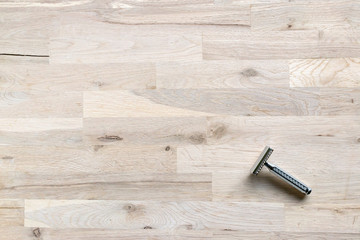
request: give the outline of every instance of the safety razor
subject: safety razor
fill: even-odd
[[[307,186],[303,183],[298,180],[275,165],[272,164],[268,162],[268,160],[273,151],[269,146],[266,146],[257,160],[251,169],[251,173],[256,175],[260,172],[264,165],[268,168],[270,172],[271,172],[301,192],[305,194],[310,194],[312,190]]]

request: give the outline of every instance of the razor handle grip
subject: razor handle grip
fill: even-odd
[[[298,180],[275,165],[265,162],[265,166],[267,166],[270,171],[271,172],[277,176],[284,180],[289,184],[297,189],[301,192],[308,195],[309,194],[310,194],[312,190],[307,186],[303,183]]]

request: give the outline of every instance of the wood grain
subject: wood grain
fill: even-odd
[[[211,200],[211,174],[205,174],[195,175],[191,174],[157,173],[138,174],[134,173],[84,173],[78,172],[74,173],[70,172],[65,175],[61,172],[57,173],[48,173],[36,174],[36,173],[9,171],[0,176],[1,186],[0,193],[3,198],[9,198],[44,199],[57,199],[116,200],[147,200],[147,199],[164,201],[168,200],[172,201],[177,200]]]
[[[320,93],[321,94],[320,103],[323,115],[343,115],[356,116],[360,115],[360,88],[342,89],[336,90],[332,88],[321,88]]]
[[[84,142],[89,144],[98,145],[161,145],[165,150],[168,146],[168,149],[172,150],[173,146],[191,144],[197,145],[206,143],[206,129],[207,125],[206,118],[202,117],[193,117],[160,118],[155,117],[151,118],[84,118]]]
[[[22,226],[24,221],[24,204],[22,200],[1,199],[0,202],[0,217],[1,215],[0,227],[17,226]]]
[[[312,192],[313,198],[306,198],[284,182],[280,181],[271,174],[265,169],[256,177],[249,176],[249,168],[253,165],[248,163],[247,168],[242,168],[238,170],[217,172],[213,173],[213,199],[220,202],[229,201],[238,201],[243,198],[249,201],[278,202],[279,200],[293,206],[299,207],[299,204],[309,205],[313,203],[326,205],[329,201],[336,202],[340,205],[351,204],[358,204],[359,194],[359,187],[350,183],[358,184],[360,178],[351,170],[347,169],[335,170],[325,170],[306,167],[307,173],[297,171],[291,167],[291,164],[283,164],[274,159],[273,163],[284,169],[291,174],[300,179],[305,183],[310,185],[316,190]],[[331,192],[323,190],[327,188],[332,188]],[[295,231],[296,227],[294,225],[291,231]],[[302,229],[301,232],[306,232],[306,229]],[[298,166],[301,163],[297,162]],[[296,218],[296,213],[293,217]]]
[[[266,36],[260,31],[251,31],[247,29],[243,29],[238,31],[227,32],[222,32],[208,31],[203,34],[203,58],[206,60],[233,60],[256,59],[291,59],[314,58],[328,58],[351,57],[358,58],[360,51],[360,47],[359,38],[360,34],[358,28],[353,29],[327,30],[329,29],[318,30],[275,31],[266,31]]]
[[[2,10],[0,7],[0,12],[1,16],[0,21],[1,26],[0,31],[0,44],[1,46],[0,57],[22,58],[21,54],[25,57],[30,57],[36,59],[49,58],[49,37],[50,25],[51,19],[55,16],[50,12],[31,12],[11,10]]]
[[[343,1],[303,1],[282,3],[274,4],[275,3],[257,4],[253,5],[251,9],[251,27],[255,30],[293,30],[316,29],[334,29],[355,28],[359,27],[360,18],[358,13],[360,9],[360,4],[355,1],[341,0]]]
[[[321,240],[325,239],[334,240],[353,240],[358,239],[360,235],[355,233],[342,233],[320,232],[289,232],[291,231],[285,232],[261,232],[239,231],[218,231],[213,234],[213,239],[219,240],[232,239],[241,239],[258,240],[266,238],[270,240],[285,239],[306,239]]]
[[[222,90],[204,89],[199,90],[187,89],[173,90],[165,89],[153,91],[141,90],[136,91],[88,92],[84,92],[84,117],[90,117],[164,117],[212,116],[223,115],[236,115],[255,116],[272,115],[276,116],[283,115],[317,115],[319,106],[317,90],[306,90],[274,88],[255,88],[253,89]],[[204,104],[199,103],[199,98],[208,103]],[[109,103],[105,106],[103,102]],[[254,106],[254,101],[258,102]]]
[[[357,116],[330,116],[332,117],[311,116],[293,117],[295,116],[281,117],[261,117],[246,118],[248,117],[208,117],[207,144],[246,144],[249,146],[262,146],[267,143],[274,146],[279,145],[308,145],[325,146],[335,144],[345,144],[349,146],[358,144],[358,131],[360,127]],[[257,147],[257,151],[260,151],[259,147]]]
[[[270,229],[275,230],[283,225],[283,204],[227,203],[220,205],[215,205],[211,202],[147,202],[97,201],[72,201],[26,200],[25,222],[24,226],[31,227],[37,226],[44,227],[77,228],[95,228],[140,229],[148,228],[161,229],[186,229],[201,230],[210,228],[217,229],[222,229],[227,228],[236,230],[247,229],[256,229],[264,225]],[[245,221],[250,214],[256,221],[251,223]]]
[[[309,205],[307,206],[293,206],[289,208],[292,210],[286,211],[286,228],[290,230],[295,229],[299,231],[306,229],[306,231],[311,231],[315,232],[319,230],[329,232],[337,232],[341,231],[346,228],[346,232],[360,233],[360,223],[358,219],[360,210],[358,205],[353,206],[351,205],[341,205],[341,207],[337,205]],[[307,220],[302,222],[301,216],[306,216]]]
[[[360,4],[354,0],[183,0],[78,0],[70,1],[48,0],[2,0],[0,4],[0,239],[12,240],[159,239],[360,239],[360,233],[360,133],[360,67]],[[305,196],[264,169],[256,177],[250,174],[250,169],[266,144],[275,149],[269,160],[311,187],[312,194]]]
[[[356,240],[359,238],[360,234],[354,233],[345,233],[313,232],[309,233],[297,232],[277,232],[279,231],[270,232],[242,231],[244,230],[237,231],[219,230],[215,231],[199,230],[162,230],[150,229],[132,230],[110,229],[58,229],[50,228],[28,227],[0,227],[0,235],[9,240],[32,240],[38,238],[45,240],[51,240],[60,238],[66,240],[81,240],[90,239],[94,240],[111,239],[123,238],[133,240],[138,240],[157,239],[161,240],[174,239],[193,239],[197,240],[204,239],[214,239],[218,240],[233,239],[244,239],[259,240],[264,238],[272,240],[283,239],[306,239],[322,240],[325,238],[331,240]]]
[[[96,0],[90,1],[84,0],[80,0],[68,2],[58,2],[51,0],[25,0],[21,2],[14,0],[5,0],[0,3],[0,8],[7,9],[15,9],[17,8],[29,10],[47,9],[76,10],[86,10],[100,8],[106,9],[109,8],[120,8],[153,7],[178,7],[180,8],[186,6],[196,6],[200,7],[205,6],[212,5],[221,7],[223,5],[230,5],[234,6],[239,5],[248,4],[273,2],[274,3],[283,2],[287,2],[287,0],[239,0],[223,1],[203,0],[186,0],[182,1],[172,0],[143,1],[131,0],[116,0],[108,1]]]
[[[319,33],[315,30],[307,30],[291,31],[287,32],[283,31],[271,31],[264,35],[262,32],[252,31],[248,29],[242,29],[241,31],[231,32],[214,32],[204,33],[203,40],[203,56],[205,60],[242,60],[249,59],[253,60],[260,59],[282,59],[305,58],[315,58],[320,57],[320,53],[318,44],[319,38]]]
[[[128,24],[197,24],[201,25],[205,24],[226,25],[233,25],[250,26],[250,4],[230,4],[220,5],[210,4],[206,5],[202,4],[196,4],[194,0],[194,4],[190,4],[183,6],[179,5],[173,6],[160,6],[151,6],[140,7],[128,5],[123,8],[122,3],[118,2],[118,9],[115,2],[115,9],[107,9],[98,12],[102,21],[105,21],[113,23]]]
[[[39,56],[19,54],[2,54],[4,55],[0,55],[0,60],[1,64],[15,64],[13,65],[19,64],[23,64],[21,65],[28,64],[48,64],[49,62],[49,57]]]
[[[174,62],[157,64],[157,88],[172,89],[199,89],[218,88],[222,89],[233,88],[253,88],[266,86],[273,87],[289,87],[289,73],[287,61],[281,60],[272,61],[256,60],[251,61],[245,60],[243,61],[205,61],[189,63],[184,63]]]
[[[176,150],[167,146],[129,147],[123,147],[103,145],[95,145],[84,147],[54,146],[0,146],[0,159],[2,159],[2,168],[0,172],[5,173],[15,171],[19,174],[29,172],[34,174],[45,175],[49,172],[55,171],[59,174],[93,173],[95,174],[118,173],[135,173],[139,172],[146,173],[165,173],[176,172]],[[51,156],[48,155],[51,150]]]
[[[202,25],[206,24],[223,25],[231,25],[250,26],[250,4],[254,1],[230,1],[219,3],[210,0],[192,1],[136,1],[132,0],[122,1],[102,1],[96,0],[94,1],[82,0],[67,2],[41,1],[24,1],[20,3],[15,1],[1,1],[0,8],[8,11],[22,8],[28,11],[45,10],[49,11],[54,10],[59,10],[62,12],[83,11],[96,13],[98,19],[105,22],[120,24],[133,24],[137,25],[146,24],[183,24]]]
[[[75,92],[69,91],[60,93],[44,91],[27,91],[9,92],[5,90],[0,92],[1,96],[0,103],[0,118],[13,118],[17,117],[22,118],[46,118],[50,117],[67,118],[81,118],[83,114],[82,103],[83,105],[83,97],[81,92]]]
[[[41,8],[49,9],[72,10],[86,10],[100,8],[105,9],[109,8],[134,7],[157,7],[166,6],[164,7],[179,6],[196,5],[200,6],[205,4],[205,6],[214,2],[211,0],[198,0],[200,1],[187,0],[179,2],[175,0],[162,0],[154,1],[120,0],[105,1],[99,0],[89,1],[85,0],[81,0],[69,2],[58,2],[50,0],[25,0],[20,3],[15,0],[5,0],[1,2],[0,8],[11,9],[21,8],[27,10],[32,9],[37,10]],[[234,3],[240,2],[241,3],[248,3],[247,0],[241,1],[235,1]]]
[[[82,118],[0,118],[0,145],[48,145],[79,145],[82,141]]]
[[[63,63],[103,63],[110,62],[114,63],[133,62],[133,61],[140,62],[166,61],[175,60],[202,60],[202,55],[201,49],[202,43],[202,38],[201,33],[195,34],[190,31],[180,31],[174,26],[167,26],[168,31],[163,31],[163,28],[150,25],[141,25],[131,29],[130,26],[119,24],[113,24],[93,19],[95,14],[87,13],[85,14],[71,14],[62,16],[56,21],[58,29],[52,32],[49,45],[51,50],[50,63],[54,64]],[[79,18],[85,21],[76,21],[79,23],[75,25],[72,21]]]
[[[358,27],[356,28],[336,30],[330,30],[326,29],[322,30],[319,30],[319,50],[321,58],[348,58],[350,57],[355,58],[359,57],[360,45],[360,32]]]
[[[105,90],[138,89],[155,88],[156,75],[154,64],[137,64],[125,63],[123,64],[103,64],[95,65],[91,64],[87,65],[77,64],[72,65],[68,64],[50,65],[46,64],[30,65],[23,65],[15,66],[11,64],[0,65],[0,89],[8,92],[29,91],[40,91],[65,92],[71,89],[73,91]]]
[[[117,239],[121,238],[133,240],[138,240],[157,239],[161,240],[174,239],[192,239],[196,240],[207,239],[212,239],[213,235],[211,231],[205,230],[198,230],[194,231],[184,230],[167,230],[145,229],[128,230],[116,229],[102,229],[94,228],[80,229],[76,228],[70,229],[27,227],[0,227],[0,235],[9,240],[32,240],[38,238],[45,240],[59,239],[60,238],[66,240],[86,240],[88,239],[95,240],[110,239]],[[349,236],[349,234],[345,234],[345,236]]]
[[[360,76],[359,78],[360,70],[360,60],[356,58],[337,58],[333,59],[301,59],[291,60],[289,64],[290,78],[290,87],[341,87],[354,88],[360,86]]]
[[[257,159],[259,150],[256,146],[248,143],[236,143],[235,141],[231,144],[209,146],[183,146],[178,148],[178,172],[191,173],[201,172],[206,173],[220,171],[233,171],[236,169],[240,171],[241,169],[251,167],[253,162]],[[274,150],[273,157],[279,165],[286,165],[286,169],[301,174],[302,169],[299,170],[297,164],[293,165],[289,164],[289,159],[297,163],[302,162],[302,166],[308,170],[315,170],[317,169],[325,171],[336,169],[339,157],[349,165],[353,165],[359,163],[356,157],[359,152],[357,144],[349,145],[345,150],[340,153],[330,145],[341,145],[338,143],[326,143],[325,141],[321,144],[308,144],[304,143],[304,146],[298,146],[294,147],[294,143],[282,144],[282,149]],[[310,159],[317,159],[318,162],[315,166],[311,163]],[[345,169],[345,173],[350,169]],[[276,146],[275,142],[272,146]]]

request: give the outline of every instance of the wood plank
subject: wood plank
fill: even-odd
[[[269,86],[270,87],[289,87],[289,82],[288,63],[284,60],[278,60],[264,61],[258,60],[248,61],[204,61],[191,63],[173,62],[157,64],[157,88],[178,89],[183,89],[194,88],[198,89],[209,88],[248,88]]]
[[[223,3],[218,3],[211,0],[204,0],[198,1],[190,0],[178,2],[179,1],[139,1],[131,0],[123,1],[119,0],[109,1],[102,1],[96,0],[94,1],[82,0],[67,2],[46,1],[42,0],[36,1],[29,1],[27,0],[20,3],[15,1],[2,1],[0,4],[0,9],[10,10],[19,9],[24,9],[27,11],[39,11],[43,10],[48,11],[55,10],[63,12],[91,12],[96,13],[99,20],[106,22],[121,24],[133,24],[137,25],[144,24],[188,24],[201,25],[205,24],[228,25],[235,25],[250,26],[250,4],[254,1],[242,2],[236,1],[232,2],[228,1]]]
[[[172,103],[174,100],[178,101],[183,91],[157,91],[151,90],[150,92],[132,91],[114,91],[103,93],[98,91],[84,92],[84,117],[88,118],[93,117],[161,117],[177,117],[200,116],[205,116],[208,114],[204,111],[199,111],[188,109],[186,105],[192,105],[195,100],[191,101],[191,99],[184,98],[184,107],[170,104],[164,104],[163,102],[167,97]],[[152,97],[157,97],[160,99],[152,99]]]
[[[183,146],[178,149],[178,172],[197,173],[213,173],[213,199],[220,202],[225,201],[256,201],[273,202],[285,202],[293,204],[324,203],[332,202],[341,203],[358,203],[359,191],[357,184],[348,184],[359,182],[360,178],[353,166],[359,165],[359,139],[358,135],[360,124],[356,116],[350,117],[256,117],[249,118],[245,117],[232,118],[226,117],[208,117],[209,123],[207,138],[207,145],[201,146]],[[305,198],[295,190],[264,170],[256,177],[250,175],[249,171],[265,145],[269,145],[275,149],[270,161],[284,169],[312,187],[313,191],[309,197]],[[339,158],[342,162],[341,168],[339,165]]]
[[[99,145],[87,146],[82,147],[74,146],[0,146],[0,152],[1,166],[0,173],[7,173],[15,171],[19,174],[29,172],[40,175],[55,171],[59,174],[67,175],[77,173],[101,174],[110,173],[168,173],[176,171],[176,149],[159,146],[123,147]]]
[[[274,150],[271,156],[272,161],[280,166],[284,166],[287,170],[302,175],[304,170],[309,171],[318,170],[329,171],[337,168],[339,159],[342,159],[343,164],[350,165],[355,165],[360,163],[359,159],[357,158],[360,154],[359,144],[345,144],[339,138],[331,143],[328,141],[321,144],[320,142],[312,144],[311,143],[297,144],[291,142],[278,144],[274,143],[270,145]],[[181,173],[212,173],[218,171],[231,171],[243,169],[243,168],[250,169],[260,154],[265,145],[246,143],[236,143],[235,141],[230,144],[216,145],[199,145],[195,146],[191,145],[178,147],[177,152],[177,171]],[[315,158],[317,162],[315,166],[313,163]],[[301,162],[301,167],[299,170],[299,162]],[[344,149],[341,151],[338,149]]]
[[[254,88],[250,89],[227,89],[223,90],[207,89],[196,90],[194,89],[181,89],[171,90],[167,89],[157,90],[118,91],[106,92],[84,92],[84,117],[170,117],[203,116],[230,115],[239,115],[256,116],[271,115],[275,116],[284,115],[315,115],[319,114],[318,109],[319,105],[318,100],[317,89],[306,89],[262,88]]]
[[[149,88],[155,88],[156,75],[154,64],[133,64],[125,63],[123,64],[101,64],[97,65],[67,64],[52,65],[42,64],[22,65],[8,64],[0,66],[0,89],[8,91],[41,91],[64,92],[69,91],[104,90],[138,89]]]
[[[97,0],[93,1],[83,0],[78,0],[66,2],[61,2],[50,0],[25,0],[20,2],[16,0],[5,0],[0,3],[0,9],[10,10],[14,10],[18,9],[28,11],[54,10],[66,10],[64,9],[73,10],[84,10],[92,7],[96,7],[99,4]],[[94,5],[90,3],[95,2]]]
[[[286,207],[285,216],[286,214],[286,229],[289,231],[301,231],[305,232],[309,231],[316,232],[320,231],[325,232],[337,232],[360,233],[360,209],[359,205],[349,205],[323,204],[321,205],[316,205],[296,206]]]
[[[40,174],[27,172],[23,173],[13,172],[7,172],[0,176],[2,184],[0,187],[0,195],[4,198],[43,199],[56,199],[117,200],[158,200],[162,201],[187,200],[211,200],[211,174],[177,174],[169,173],[165,174],[157,173],[132,173],[128,174],[124,173],[71,173],[66,174],[53,172]]]
[[[153,118],[84,118],[84,142],[88,144],[95,145],[138,145],[142,146],[147,145],[161,145],[165,149],[173,150],[173,145],[195,144],[203,144],[206,140],[206,118],[199,117],[181,118]]]
[[[250,26],[250,4],[238,5],[232,5],[228,4],[224,5],[217,5],[213,4],[205,5],[193,4],[195,5],[165,7],[153,6],[139,7],[127,6],[127,8],[107,9],[100,11],[100,17],[102,21],[120,24],[187,24],[202,25],[206,24],[221,25],[233,25]]]
[[[50,228],[28,227],[0,227],[0,234],[4,239],[11,240],[32,240],[36,239],[49,240],[59,239],[66,240],[87,240],[89,239],[94,240],[113,239],[143,240],[154,239],[160,240],[177,239],[192,239],[196,240],[207,239],[212,239],[212,232],[205,230],[198,230],[194,231],[184,230],[168,230],[146,229],[127,230],[115,229],[79,229],[75,228],[71,229],[58,229]]]
[[[360,3],[353,0],[183,0],[75,0],[69,1],[47,0],[1,0],[0,8],[0,239],[13,240],[147,239],[360,239],[360,171],[360,84],[359,80],[360,32]],[[251,175],[249,170],[266,144],[275,149],[269,160],[311,187],[312,194],[305,196],[264,169],[258,176]]]
[[[187,6],[198,5],[200,6],[205,4],[206,5],[210,4],[214,2],[213,0],[185,0],[180,2],[175,0],[160,0],[154,1],[120,0],[105,1],[99,0],[87,1],[89,0],[80,0],[68,2],[59,2],[51,0],[25,0],[21,2],[14,0],[5,0],[0,3],[0,8],[11,9],[17,9],[15,8],[25,9],[28,11],[31,9],[35,10],[44,9],[67,10],[71,11],[78,10],[89,10],[93,9],[122,8],[149,7],[153,6],[154,7],[171,7],[180,6],[178,7]],[[249,0],[240,0],[242,1],[235,0],[235,5],[237,2],[244,3],[249,3]]]
[[[272,31],[264,33],[262,32],[251,31],[247,29],[242,29],[242,30],[227,32],[206,32],[203,36],[203,43],[202,47],[203,53],[203,58],[206,60],[244,60],[249,59],[253,60],[260,59],[283,59],[306,58],[316,58],[320,57],[320,53],[318,45],[319,37],[318,31],[314,30],[284,31]],[[330,53],[327,53],[328,48],[324,45],[322,57],[330,56]]]
[[[214,231],[198,230],[193,231],[189,230],[159,230],[155,229],[131,230],[107,229],[63,229],[28,227],[0,227],[0,233],[6,240],[32,240],[40,237],[44,240],[50,240],[60,238],[64,240],[86,240],[90,239],[95,240],[99,240],[115,238],[123,238],[131,240],[141,240],[156,239],[160,240],[177,239],[195,239],[193,240],[208,239],[222,240],[229,239],[243,239],[256,240],[265,238],[270,240],[283,239],[306,239],[321,240],[325,239],[334,240],[356,240],[359,238],[360,234],[354,233],[340,233],[318,232],[311,232],[307,233],[301,232],[286,232],[254,231],[244,231],[212,230]]]
[[[212,5],[221,7],[229,5],[234,6],[239,5],[261,3],[266,3],[270,2],[274,3],[281,2],[288,2],[288,0],[233,0],[225,1],[203,0],[185,0],[181,1],[173,0],[140,1],[136,0],[114,0],[110,1],[96,0],[91,1],[85,0],[79,0],[67,2],[58,2],[51,0],[26,0],[19,2],[16,0],[3,0],[0,4],[0,9],[23,9],[28,11],[31,10],[40,10],[45,9],[50,10],[75,11],[73,10],[82,11],[94,9],[114,9],[129,8],[152,7],[177,7],[180,9],[183,7],[192,7],[196,6],[200,8],[204,6]]]
[[[1,48],[0,53],[0,57],[15,57],[20,59],[24,57],[41,58],[49,58],[49,31],[51,19],[54,15],[52,12],[31,12],[11,10],[2,10],[0,7],[0,16],[1,14],[0,23],[1,26],[0,31],[0,42]]]
[[[241,29],[228,29],[228,31],[223,30],[208,29],[203,32],[203,45],[202,43],[203,57],[206,60],[244,60],[249,59],[253,60],[258,59],[283,59],[316,58],[339,58],[343,57],[350,58],[350,57],[357,58],[360,52],[360,33],[358,29],[326,30],[307,30],[285,31],[267,31],[265,36],[262,31],[253,31],[243,28]]]
[[[4,55],[0,55],[0,63],[3,64],[23,64],[21,65],[28,64],[49,64],[49,57],[40,56],[28,55],[24,55],[2,54]]]
[[[218,171],[213,173],[213,200],[221,203],[225,201],[274,202],[281,202],[286,203],[291,206],[299,207],[299,204],[306,206],[310,204],[320,204],[325,205],[330,202],[335,202],[340,205],[347,204],[358,204],[359,194],[359,185],[360,179],[358,175],[348,167],[344,169],[332,170],[317,168],[300,168],[300,170],[295,170],[291,166],[294,164],[302,166],[302,162],[294,162],[285,164],[277,162],[277,159],[272,158],[271,163],[275,164],[294,176],[312,188],[311,195],[306,197],[288,184],[280,180],[267,170],[263,170],[256,176],[250,175],[250,169],[256,158],[252,163],[245,167],[231,171]],[[324,219],[324,224],[328,221]],[[292,232],[296,229],[290,229]]]
[[[323,30],[319,31],[319,47],[318,47],[320,54],[320,58],[358,58],[360,54],[360,32],[358,28],[353,29],[331,30]]]
[[[335,202],[340,203],[357,203],[359,198],[357,186],[349,183],[354,183],[360,180],[353,167],[359,164],[358,132],[359,124],[356,117],[352,119],[339,118],[334,122],[328,119],[320,118],[316,124],[311,119],[295,120],[290,124],[296,128],[287,128],[285,122],[273,119],[273,124],[268,120],[258,121],[254,120],[253,125],[258,124],[256,129],[265,128],[257,134],[251,133],[251,122],[246,118],[246,124],[239,126],[238,135],[232,135],[233,129],[229,126],[223,131],[227,144],[223,145],[197,147],[197,151],[190,148],[180,148],[178,155],[178,169],[184,172],[213,172],[213,192],[215,200],[224,201],[254,201],[260,197],[264,202],[277,201],[295,203],[303,202],[308,203],[314,202],[319,203]],[[262,171],[256,178],[250,176],[249,170],[262,150],[259,146],[267,144],[271,145],[275,150],[271,157],[271,162],[278,165],[311,186],[313,191],[310,197],[304,199],[295,192],[291,187],[279,181],[266,171]],[[339,159],[341,159],[343,167],[339,167]],[[298,127],[297,133],[291,131]],[[207,143],[211,143],[211,139],[207,139]],[[215,137],[212,143],[216,143]],[[304,125],[299,124],[301,120]],[[216,123],[220,125],[218,119]]]
[[[23,200],[4,199],[0,199],[0,215],[1,219],[0,223],[0,227],[1,227],[22,226],[24,222],[24,204]]]
[[[208,117],[207,144],[237,144],[238,146],[245,145],[250,148],[250,151],[253,147],[260,148],[268,144],[277,147],[293,145],[305,145],[310,147],[315,144],[318,147],[335,146],[341,144],[349,146],[358,144],[358,135],[360,124],[356,115],[352,116],[305,116],[299,117],[291,116],[283,117],[269,116],[263,117],[263,116],[247,118],[248,117]]]
[[[72,118],[82,117],[83,113],[82,104],[83,100],[81,92],[64,92],[60,93],[44,91],[35,91],[27,92],[23,91],[15,92],[7,92],[6,90],[0,92],[1,96],[0,101],[0,118],[36,118],[49,117]]]
[[[202,52],[201,48],[202,40],[201,32],[182,31],[173,26],[162,26],[146,25],[133,27],[120,24],[115,24],[98,21],[93,19],[98,15],[89,13],[83,14],[78,13],[76,14],[65,14],[56,21],[57,30],[52,32],[50,43],[50,63],[108,63],[110,58],[112,63],[133,62],[174,61],[172,60],[198,61],[202,59]]]
[[[355,28],[359,27],[360,19],[358,12],[360,11],[360,6],[359,2],[351,0],[341,0],[339,1],[304,1],[280,3],[255,4],[251,8],[251,28],[258,31],[279,30],[293,30],[316,29],[334,29]]]
[[[262,226],[266,226],[269,229],[277,230],[283,227],[283,204],[235,203],[227,203],[219,205],[209,202],[144,202],[132,201],[128,202],[124,201],[75,201],[37,200],[25,200],[25,226],[30,227],[90,228],[95,228],[138,229],[150,228],[159,229],[192,229],[196,230],[213,229],[228,229],[241,230],[246,229],[255,230]],[[251,214],[254,221],[250,222],[246,221]]]
[[[344,87],[351,88],[360,87],[360,58],[333,58],[331,59],[302,59],[290,60],[289,64],[290,78],[290,87]]]
[[[247,231],[215,231],[212,239],[218,240],[235,239],[233,240],[242,239],[254,240],[267,239],[271,240],[286,239],[301,240],[301,239],[324,240],[322,239],[333,240],[355,240],[359,238],[360,234],[352,233],[344,233],[316,232],[281,232],[259,231],[255,232]]]
[[[340,89],[330,88],[321,88],[320,93],[320,103],[322,115],[344,115],[342,116],[351,115],[355,116],[360,114],[360,88],[356,88],[348,89],[344,88]]]
[[[79,145],[82,141],[82,119],[78,118],[4,118],[0,120],[0,145],[75,145],[73,146]]]

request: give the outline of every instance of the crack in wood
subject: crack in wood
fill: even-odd
[[[24,54],[20,54],[4,53],[0,53],[0,56],[8,56],[23,57],[49,57],[49,55],[40,55]]]

